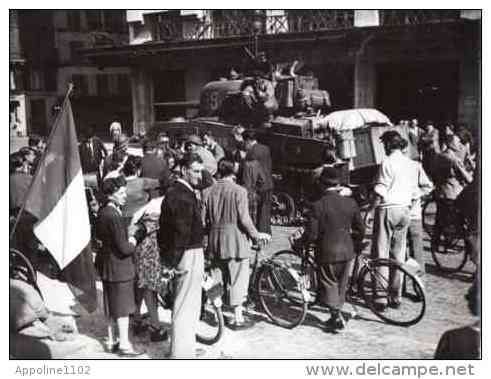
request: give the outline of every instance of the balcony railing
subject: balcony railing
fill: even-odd
[[[380,13],[381,26],[390,26],[411,25],[446,22],[451,21],[457,21],[460,17],[460,10],[446,10],[442,9],[430,10],[422,10],[414,9],[412,10],[381,10]]]
[[[254,15],[250,13],[241,13],[223,16],[218,15],[214,18],[213,13],[204,18],[174,15],[163,13],[150,14],[146,16],[151,27],[152,41],[191,40],[202,40],[243,36],[251,36],[256,32],[260,34],[275,35],[285,33],[296,33],[347,29],[355,27],[355,10],[286,10],[276,14],[269,14],[265,11],[259,11]],[[389,26],[412,25],[455,21],[460,18],[460,10],[379,10],[379,26]],[[261,28],[256,29],[258,20]]]
[[[228,17],[224,19],[206,20],[196,19],[186,19],[182,17],[168,17],[164,14],[147,15],[151,25],[152,36],[154,41],[173,40],[200,40],[254,35],[255,30],[255,21],[260,21],[261,27],[257,32],[261,34],[270,34],[274,35],[283,33],[320,31],[327,30],[336,30],[354,27],[354,10],[303,10],[301,11],[285,11],[283,15],[263,15],[258,18],[251,16]]]

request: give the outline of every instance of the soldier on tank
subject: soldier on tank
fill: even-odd
[[[271,67],[263,52],[255,62],[252,72],[253,77],[249,80],[245,80],[241,87],[241,91],[243,103],[245,110],[244,112],[247,117],[247,124],[253,127],[258,127],[263,126],[268,127],[272,118],[273,113],[278,109],[278,104],[275,95],[273,84],[271,80]]]

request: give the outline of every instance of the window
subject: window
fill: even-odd
[[[92,31],[93,30],[102,30],[103,28],[103,20],[102,16],[103,14],[101,10],[88,10],[86,11],[87,19],[88,29]]]
[[[74,85],[74,93],[79,96],[84,95],[88,95],[88,80],[87,76],[83,75],[74,75],[76,74],[72,75],[72,81]]]
[[[97,95],[100,96],[105,96],[109,95],[109,80],[108,75],[103,74],[99,74],[96,76],[97,86]]]
[[[73,61],[80,61],[81,59],[81,57],[78,51],[78,50],[83,48],[84,47],[84,43],[81,41],[71,41],[69,42],[70,50],[70,60]]]
[[[80,31],[81,29],[80,11],[74,10],[69,10],[67,11],[68,25],[68,29],[72,31]]]
[[[126,95],[130,94],[131,90],[131,88],[128,74],[118,74],[117,77],[117,94],[120,95]]]

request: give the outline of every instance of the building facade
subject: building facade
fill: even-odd
[[[387,114],[392,121],[415,117],[423,121],[431,119],[438,123],[448,121],[465,123],[476,130],[480,130],[481,88],[481,12],[469,10],[243,10],[201,10],[173,11],[163,10],[141,11],[127,11],[129,34],[129,46],[97,48],[83,52],[93,62],[102,67],[130,67],[134,132],[149,128],[155,123],[178,115],[194,117],[201,88],[208,82],[227,75],[231,67],[243,67],[248,52],[264,51],[272,63],[283,65],[298,60],[319,79],[320,87],[329,91],[334,109],[361,107],[375,107]]]
[[[128,30],[125,10],[10,10],[10,60],[11,82],[10,88],[11,106],[11,131],[19,137],[34,133],[42,135],[47,135],[56,117],[57,111],[67,91],[69,82],[74,82],[74,91],[71,99],[76,124],[79,130],[93,123],[101,133],[107,129],[111,119],[117,115],[127,125],[131,126],[131,87],[128,67],[101,68],[89,61],[79,53],[81,49],[99,46],[116,46],[128,43]]]

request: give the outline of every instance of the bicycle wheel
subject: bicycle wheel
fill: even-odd
[[[358,278],[358,287],[367,306],[381,319],[388,323],[401,326],[409,326],[418,323],[424,315],[426,308],[426,301],[424,288],[419,278],[411,272],[413,270],[408,266],[402,265],[390,259],[379,259],[370,262],[367,266],[363,267]]]
[[[268,263],[264,263],[259,272],[257,284],[257,291],[261,306],[274,323],[282,327],[291,329],[303,322],[306,316],[308,303],[304,300],[305,292],[301,290],[299,283],[286,268],[273,262]]]
[[[435,225],[436,220],[437,206],[436,201],[431,197],[424,203],[422,212],[423,222],[423,228],[430,238],[432,237]]]
[[[42,294],[37,284],[37,273],[27,257],[16,249],[10,248],[9,251],[9,268],[10,278],[24,281],[34,287],[41,297],[43,298]]]
[[[465,241],[461,238],[449,238],[442,236],[437,242],[432,243],[431,250],[433,260],[441,271],[448,273],[452,273],[460,271],[466,264],[468,257],[465,247]]]
[[[317,275],[315,268],[310,262],[305,262],[301,254],[291,250],[283,250],[273,254],[272,260],[284,266],[297,272],[302,279],[305,287],[309,293],[309,303],[314,303],[316,299],[318,282]],[[291,301],[295,301],[294,297]]]
[[[220,299],[216,299],[213,301],[204,297],[201,312],[196,334],[196,340],[202,344],[211,345],[219,341],[223,333],[224,327],[224,319],[222,311],[221,304],[216,302],[222,301]]]

